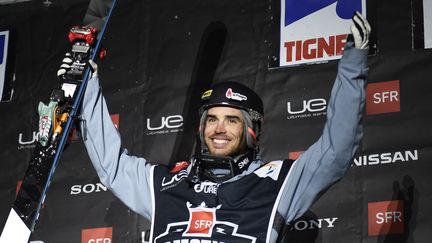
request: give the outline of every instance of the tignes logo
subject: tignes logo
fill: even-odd
[[[150,118],[147,118],[146,122],[146,126],[147,130],[146,135],[154,135],[165,134],[181,132],[183,131],[183,117],[180,115],[172,115],[168,116],[163,116],[159,118],[154,117]]]
[[[412,150],[399,151],[379,153],[374,154],[362,155],[359,156],[354,158],[353,165],[358,166],[365,166],[382,165],[396,163],[400,163],[414,161],[418,161],[419,159],[418,151],[419,150],[416,149]]]
[[[100,228],[82,229],[81,235],[82,233],[82,243],[112,243],[112,227],[102,227],[104,228]]]
[[[287,110],[288,114],[287,119],[291,119],[306,118],[326,115],[327,101],[323,98],[316,98],[314,99],[304,100],[292,102],[292,101],[287,102]]]
[[[281,0],[280,40],[279,65],[282,66],[286,65],[291,66],[300,64],[321,62],[338,59],[340,58],[343,52],[346,38],[351,24],[351,18],[356,11],[366,14],[366,0],[352,0],[348,1],[336,0],[304,0],[300,1],[296,0]],[[304,31],[305,27],[308,31]]]
[[[400,93],[399,80],[395,80],[393,81],[382,82],[376,83],[369,83],[367,87],[366,94],[366,111],[367,115],[381,114],[385,113],[400,112]]]
[[[35,147],[38,140],[39,132],[35,131],[32,131],[34,132],[28,134],[20,133],[18,135],[18,150],[25,149],[31,149]],[[119,114],[112,114],[111,117],[112,120],[114,125],[118,130],[119,128]],[[71,141],[75,141],[79,139],[78,132],[76,129],[73,129],[69,138]]]
[[[303,40],[298,40],[285,42],[284,45],[286,52],[286,62],[290,63],[293,62],[299,62],[309,60],[319,59],[324,58],[326,54],[330,56],[342,56],[343,52],[346,41],[347,34],[339,34],[341,35],[330,36],[326,38],[322,37],[318,38],[314,38]]]
[[[404,233],[404,202],[401,200],[391,200],[393,201],[388,201],[372,202],[368,203],[368,235],[371,236],[393,234],[397,234]]]

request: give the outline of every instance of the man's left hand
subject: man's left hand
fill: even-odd
[[[351,32],[354,38],[354,44],[355,48],[362,49],[368,49],[369,45],[369,38],[371,30],[371,27],[369,23],[366,18],[356,11],[355,15],[352,18],[353,23],[351,26]]]

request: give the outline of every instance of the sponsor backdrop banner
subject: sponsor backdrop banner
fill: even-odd
[[[283,242],[329,243],[362,242],[430,242],[432,196],[430,174],[432,170],[432,108],[430,104],[432,59],[430,44],[430,3],[425,0],[422,5],[424,14],[421,32],[411,30],[412,12],[404,0],[382,1],[320,1],[282,1],[210,0],[204,5],[199,1],[182,2],[125,0],[119,2],[104,43],[108,51],[107,59],[98,62],[102,87],[114,122],[121,135],[123,146],[132,154],[144,157],[152,163],[173,164],[193,154],[193,148],[178,145],[190,144],[196,130],[188,127],[188,122],[196,122],[198,112],[188,110],[194,106],[191,91],[199,92],[210,82],[199,77],[211,77],[214,82],[234,80],[247,84],[262,96],[266,107],[261,147],[264,160],[296,158],[320,136],[324,124],[329,95],[335,76],[343,38],[349,32],[350,12],[358,9],[370,18],[376,39],[376,54],[369,56],[369,74],[364,115],[364,138],[346,176],[327,191],[304,216],[285,228]],[[67,38],[68,29],[84,16],[88,0],[48,1],[38,0],[2,6],[0,10],[0,39],[13,32],[8,44],[15,46],[14,51],[6,54],[14,59],[15,79],[10,89],[14,91],[11,101],[0,103],[0,227],[3,227],[36,141],[38,120],[36,108],[39,101],[46,102],[51,91],[57,84],[56,72],[68,47]],[[41,216],[30,242],[39,243],[62,242],[66,243],[121,242],[143,243],[148,241],[150,224],[145,219],[129,209],[101,184],[91,164],[78,132],[74,131],[55,176],[43,207]],[[209,60],[199,68],[203,47],[219,43],[223,50],[215,70],[209,70]],[[269,69],[268,64],[276,46],[280,46],[281,68]],[[410,42],[425,39],[424,47],[413,50]],[[208,49],[205,57],[219,56]],[[2,44],[3,61],[8,49]],[[297,64],[319,62],[315,65],[296,65]]]
[[[356,11],[366,15],[366,0],[341,1],[333,0],[319,1],[309,0],[305,1],[291,0],[281,0],[280,55],[280,66],[290,66],[299,64],[310,63],[339,59],[342,55],[346,37],[349,32],[349,28],[351,24],[351,18]]]

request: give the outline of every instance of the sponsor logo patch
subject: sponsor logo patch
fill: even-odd
[[[174,166],[170,171],[170,173],[177,173],[182,170],[187,168],[189,166],[189,162],[185,161],[180,161],[182,162],[177,162]]]
[[[82,243],[112,243],[112,227],[105,227],[103,228],[102,228],[82,229]]]
[[[292,119],[305,118],[321,116],[326,115],[327,101],[323,98],[313,98],[315,99],[304,100],[301,102],[287,102],[287,110],[288,114],[287,119],[291,120]]]
[[[353,165],[360,166],[382,165],[402,162],[417,161],[419,160],[419,154],[417,149],[413,150],[408,150],[402,151],[388,152],[376,154],[361,155],[355,158],[354,157]]]
[[[399,234],[404,232],[404,222],[403,205],[404,205],[402,200],[391,200],[393,201],[388,201],[374,202],[368,203],[368,235],[371,236],[393,234]]]
[[[159,121],[159,119],[148,118],[146,119],[147,123],[146,126],[147,130],[146,135],[154,135],[167,134],[181,132],[183,131],[183,119],[182,115],[172,115],[170,116],[162,116]]]
[[[211,89],[212,90],[208,90],[203,93],[201,99],[204,99],[202,100],[207,99],[211,96],[213,90]]]
[[[202,182],[198,184],[193,185],[195,186],[194,187],[195,192],[199,193],[212,194],[217,194],[217,190],[219,186],[219,184],[211,182]]]
[[[214,208],[208,208],[204,202],[197,206],[194,206],[190,203],[188,201],[186,205],[189,212],[189,217],[188,221],[177,222],[169,223],[165,232],[155,237],[154,242],[157,243],[193,243],[216,243],[239,242],[251,243],[256,242],[256,238],[251,236],[238,233],[238,226],[237,224],[225,221],[218,221],[216,215],[216,211],[222,207],[220,205]],[[219,241],[211,240],[213,239],[219,239]]]
[[[400,93],[399,80],[395,80],[393,81],[382,82],[376,83],[372,83],[368,84],[366,92],[366,111],[367,115],[381,114],[385,113],[400,112]]]
[[[175,186],[181,182],[184,179],[188,177],[188,173],[187,169],[182,169],[184,170],[180,170],[177,174],[170,176],[165,176],[162,180],[162,184],[161,182],[162,189],[161,187],[160,191],[164,191]]]
[[[279,175],[283,164],[283,161],[272,161],[274,162],[270,162],[264,165],[253,173],[262,178],[264,178],[269,177],[276,181],[277,181]]]
[[[239,93],[233,92],[232,88],[228,88],[226,92],[226,97],[229,99],[240,101],[247,100],[247,96],[243,95]]]
[[[323,62],[340,58],[343,52],[347,34],[352,23],[351,18],[356,10],[365,14],[366,4],[366,0],[353,0],[349,1],[335,0],[325,0],[321,1],[311,0],[305,0],[301,1],[295,0],[281,0],[281,7],[280,45],[279,62],[279,66],[291,66],[301,64]]]

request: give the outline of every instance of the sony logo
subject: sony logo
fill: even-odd
[[[70,193],[71,195],[75,195],[79,194],[84,193],[88,194],[96,192],[107,191],[107,188],[101,183],[98,183],[94,184],[76,185],[72,185]]]
[[[292,225],[293,229],[300,231],[310,229],[331,228],[335,227],[334,225],[335,221],[339,218],[333,217],[335,218],[312,219],[306,220],[298,220]]]

